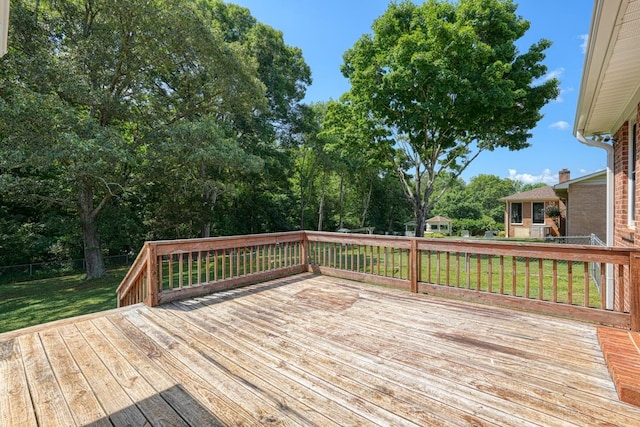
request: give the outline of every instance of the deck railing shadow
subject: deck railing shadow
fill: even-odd
[[[310,272],[393,287],[417,293],[424,293],[457,298],[568,317],[640,331],[640,251],[632,248],[611,248],[595,246],[512,242],[501,241],[436,239],[301,231],[296,232],[168,241],[147,242],[117,291],[119,306],[143,302],[150,306],[303,273]],[[605,286],[597,287],[596,282],[610,284],[610,290]],[[605,275],[608,270],[613,276],[608,281]],[[600,266],[597,270],[592,269],[593,262]],[[593,277],[593,271],[598,271],[599,277]]]

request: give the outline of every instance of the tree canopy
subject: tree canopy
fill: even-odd
[[[528,29],[528,23],[515,14],[515,4],[506,0],[470,0],[391,3],[387,12],[373,23],[373,34],[363,36],[344,56],[343,73],[351,80],[351,90],[338,100],[308,104],[303,101],[312,75],[299,47],[286,45],[282,32],[258,21],[248,9],[218,0],[135,0],[111,2],[106,0],[12,0],[9,52],[0,59],[0,265],[85,258],[88,279],[105,274],[104,256],[134,253],[147,240],[312,229],[325,230],[374,228],[379,234],[404,232],[404,223],[414,217],[421,226],[431,211],[480,229],[496,227],[504,208],[497,199],[519,189],[515,182],[484,174],[466,184],[459,176],[479,153],[499,148],[526,148],[529,131],[540,118],[540,108],[557,94],[557,80],[544,81],[544,51],[550,44],[543,39],[521,55],[514,44]]]
[[[343,101],[350,104],[368,120],[385,128],[387,134],[370,141],[393,165],[400,178],[406,196],[413,208],[419,234],[423,231],[425,218],[442,193],[434,194],[434,184],[439,175],[450,171],[456,178],[482,152],[504,147],[515,151],[528,146],[529,132],[541,118],[540,108],[558,95],[558,80],[541,81],[547,69],[542,63],[544,52],[551,44],[548,40],[540,40],[523,53],[519,53],[515,42],[529,29],[529,23],[516,14],[516,5],[510,0],[462,0],[456,3],[430,0],[419,6],[407,0],[399,3],[391,3],[387,11],[373,23],[373,34],[365,34],[344,55],[343,74],[352,82],[349,96]]]

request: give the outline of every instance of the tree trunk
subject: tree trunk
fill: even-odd
[[[340,208],[339,217],[339,227],[337,228],[341,229],[344,228],[344,214],[343,216],[344,208],[344,171],[341,171],[340,175],[339,198],[339,204]]]
[[[81,222],[84,248],[84,255],[86,267],[86,279],[89,280],[99,278],[107,274],[103,256],[101,251],[96,219],[99,210],[94,209],[93,191],[88,185],[83,185],[79,191],[78,209]]]
[[[326,191],[326,169],[323,175],[321,195],[319,206],[318,219],[318,226],[317,230],[319,231],[323,231],[323,227],[324,207]]]
[[[426,213],[426,208],[425,206],[421,206],[417,209],[416,216],[416,223],[415,236],[418,237],[424,237]]]
[[[204,188],[202,194],[205,208],[203,210],[203,217],[201,223],[201,237],[206,238],[210,237],[211,233],[211,226],[212,224],[211,219],[217,200],[219,193],[218,188]]]
[[[209,238],[211,233],[211,222],[209,221],[205,221],[203,224],[201,233],[201,237],[205,238]]]
[[[373,180],[371,179],[369,183],[370,183],[368,192],[363,203],[363,210],[361,218],[360,227],[361,228],[363,228],[366,222],[372,194]]]

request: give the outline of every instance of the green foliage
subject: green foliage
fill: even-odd
[[[455,234],[460,234],[461,230],[468,230],[471,235],[483,235],[485,231],[494,230],[500,230],[504,229],[504,223],[498,223],[491,218],[484,215],[482,218],[476,219],[457,219],[453,220],[453,229]]]
[[[71,243],[66,252],[84,246],[84,257],[89,260],[88,278],[104,274],[102,254],[135,250],[145,238],[208,235],[210,231],[225,232],[216,219],[216,204],[223,200],[221,212],[238,200],[260,200],[270,217],[255,222],[255,231],[273,231],[272,227],[291,228],[289,221],[278,220],[289,208],[278,196],[288,192],[282,172],[288,169],[289,156],[277,146],[294,140],[300,121],[300,104],[311,75],[299,49],[285,45],[282,33],[257,22],[246,9],[216,1],[154,2],[139,0],[112,3],[101,0],[40,1],[18,0],[12,2],[10,52],[0,60],[0,207],[13,211],[20,206],[32,206],[37,213],[31,218],[12,217],[0,224],[0,248],[17,243],[26,250],[13,252],[21,255],[2,259],[7,262],[47,252],[47,247],[58,248],[81,234],[83,244]],[[77,229],[44,230],[42,211],[55,206],[61,220]],[[269,184],[257,185],[271,194],[257,197],[257,189],[247,184],[257,176]],[[49,234],[51,243],[36,243]]]
[[[429,1],[419,5],[406,0],[399,3],[391,3],[387,11],[373,23],[373,33],[362,36],[344,56],[342,71],[352,84],[348,99],[363,116],[386,127],[386,136],[377,135],[374,146],[392,163],[400,178],[408,201],[412,204],[419,232],[423,232],[424,220],[440,195],[434,192],[434,184],[438,177],[449,172],[456,178],[481,152],[503,147],[513,150],[527,148],[529,133],[541,117],[540,109],[558,94],[558,81],[553,79],[540,84],[536,82],[547,70],[541,62],[550,42],[541,40],[519,56],[515,43],[529,29],[529,23],[515,14],[516,5],[506,0],[463,0],[457,3]]]
[[[345,55],[344,71],[353,88],[338,101],[308,105],[301,103],[312,76],[299,48],[286,45],[282,32],[257,21],[248,9],[216,0],[108,2],[104,0],[13,0],[9,53],[0,59],[0,265],[87,258],[90,278],[105,273],[102,256],[136,252],[145,240],[283,231],[297,228],[330,230],[372,227],[379,233],[404,232],[404,222],[413,218],[443,214],[477,233],[501,227],[504,205],[496,199],[522,190],[515,182],[484,174],[466,184],[458,176],[479,152],[501,147],[514,149],[526,146],[526,134],[539,115],[539,109],[557,90],[556,82],[531,86],[545,70],[541,63],[546,42],[542,41],[520,56],[512,45],[528,25],[513,14],[513,3],[503,0],[465,0],[457,4],[431,1],[419,6],[410,2],[392,3],[387,13],[374,23],[374,34],[365,36]]]

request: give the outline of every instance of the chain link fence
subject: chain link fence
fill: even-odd
[[[7,266],[0,266],[0,283],[7,283],[62,276],[70,274],[78,274],[86,271],[86,264],[84,259],[74,259],[72,260],[62,260],[47,262]],[[124,255],[109,256],[104,258],[107,269],[111,269],[130,266],[136,256],[126,254]]]

